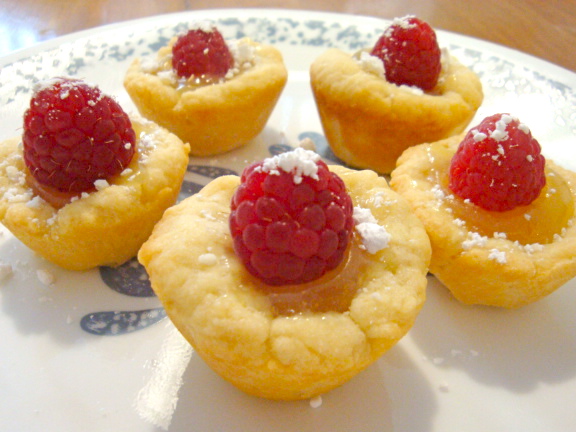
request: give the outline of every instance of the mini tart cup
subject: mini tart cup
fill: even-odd
[[[451,291],[458,300],[466,304],[476,304],[512,308],[517,308],[536,301],[549,294],[576,276],[576,225],[573,217],[560,236],[550,243],[539,245],[522,245],[505,238],[488,237],[485,243],[464,248],[462,243],[470,239],[470,232],[449,212],[443,199],[438,197],[434,190],[437,183],[430,179],[435,148],[448,148],[455,151],[463,136],[454,137],[431,144],[424,144],[406,150],[399,160],[397,168],[391,173],[391,187],[407,199],[417,215],[424,223],[432,245],[432,259],[429,271]],[[568,183],[574,200],[576,200],[576,174],[547,160],[546,165],[552,169]],[[506,263],[501,263],[490,256],[495,251],[506,253]]]
[[[69,270],[86,270],[103,265],[116,266],[135,256],[140,246],[149,236],[156,222],[161,218],[164,211],[176,201],[188,163],[188,145],[184,145],[176,136],[148,121],[130,118],[137,136],[137,150],[127,172],[108,181],[110,186],[88,194],[67,204],[58,211],[45,201],[35,196],[25,182],[25,170],[19,138],[7,140],[0,145],[0,206],[0,221],[23,243],[49,261]]]
[[[164,83],[158,75],[143,70],[140,59],[135,59],[125,75],[124,86],[138,109],[143,116],[166,128],[190,144],[192,156],[209,156],[223,153],[246,144],[263,130],[271,114],[287,80],[287,72],[280,52],[271,46],[259,44],[249,40],[244,41],[253,46],[255,51],[255,64],[237,75],[220,83],[202,86],[192,90],[180,91],[173,86]],[[163,50],[170,49],[164,46]]]
[[[200,192],[168,210],[140,251],[138,257],[147,270],[153,287],[174,324],[209,366],[224,378],[249,394],[272,399],[293,400],[314,397],[344,383],[376,360],[406,334],[412,325],[425,300],[426,276],[430,252],[429,241],[421,224],[401,197],[390,189],[384,179],[369,171],[358,172],[332,165],[332,169],[342,177],[355,204],[369,209],[391,235],[389,247],[371,255],[366,252],[368,263],[358,279],[358,291],[348,311],[319,313],[305,312],[290,316],[274,316],[268,296],[257,290],[254,281],[235,254],[228,226],[230,200],[240,181],[236,176],[221,177],[211,182]],[[208,253],[217,261],[211,265],[199,258]]]
[[[453,57],[443,64],[438,83],[431,93],[419,93],[408,87],[395,85],[372,73],[365,71],[358,61],[348,54],[336,49],[328,49],[313,62],[310,70],[311,84],[320,118],[328,143],[337,157],[352,167],[371,169],[383,174],[388,174],[394,169],[396,161],[405,149],[411,146],[450,137],[463,131],[475,114],[483,99],[481,82],[475,73],[461,64]]]

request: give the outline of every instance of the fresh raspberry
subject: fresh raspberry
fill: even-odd
[[[188,78],[192,76],[201,77],[205,76],[215,78],[221,78],[225,76],[227,72],[234,64],[234,60],[229,48],[219,30],[214,27],[210,28],[206,27],[191,30],[178,38],[173,47],[172,65],[179,77]]]
[[[38,183],[54,188],[59,191],[73,193],[93,190],[95,181],[99,179],[108,179],[124,170],[130,162],[135,150],[135,135],[129,118],[116,101],[105,95],[96,87],[92,87],[79,80],[58,78],[37,89],[31,100],[29,109],[24,114],[23,150],[25,163],[29,171]]]
[[[479,125],[468,132],[459,146],[451,162],[449,176],[449,187],[456,195],[490,211],[505,211],[529,204],[538,197],[546,182],[544,170],[545,160],[538,142],[532,136],[530,130],[516,119],[507,114],[496,114],[484,119]]]
[[[314,152],[298,148],[296,150],[278,155],[247,167],[241,177],[241,184],[232,198],[229,224],[234,243],[234,249],[250,273],[271,285],[299,284],[315,280],[336,267],[342,260],[351,237],[353,226],[353,205],[342,180],[335,174],[329,171],[327,166]]]
[[[425,22],[413,16],[408,16],[395,19],[390,26],[379,39],[373,48],[370,54],[381,59],[384,64],[385,73],[387,81],[399,85],[416,86],[423,90],[431,90],[437,83],[441,68],[441,54],[434,30]]]

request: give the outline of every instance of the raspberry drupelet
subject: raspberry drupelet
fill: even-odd
[[[486,210],[499,212],[511,210],[519,206],[526,206],[533,202],[539,195],[546,183],[545,169],[545,159],[541,152],[541,148],[537,140],[533,138],[529,129],[517,119],[507,114],[495,114],[486,118],[477,126],[468,132],[459,146],[451,161],[449,187],[455,194],[463,199],[467,199]]]
[[[316,153],[298,148],[294,151],[282,154],[248,166],[241,175],[241,184],[232,198],[229,223],[235,251],[250,273],[271,285],[299,284],[315,280],[336,267],[342,261],[351,238],[354,223],[352,216],[353,210],[352,202],[343,182],[336,174],[332,173]]]
[[[72,194],[94,190],[94,181],[108,179],[122,172],[130,163],[135,151],[135,134],[128,116],[114,99],[105,95],[97,88],[75,79],[55,78],[37,89],[24,116],[23,153],[26,166],[34,180],[42,187],[52,188],[56,191]]]
[[[391,25],[377,41],[370,54],[381,59],[384,65],[386,80],[398,85],[416,86],[425,91],[431,90],[436,86],[441,69],[441,54],[434,31],[429,24],[413,16],[408,16],[395,19]]]

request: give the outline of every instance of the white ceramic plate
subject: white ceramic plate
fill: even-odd
[[[347,384],[323,396],[321,407],[306,401],[284,403],[248,397],[221,379],[193,354],[177,336],[150,290],[143,271],[134,261],[116,270],[105,268],[85,273],[64,272],[33,254],[2,227],[0,242],[0,260],[14,271],[3,279],[0,291],[0,431],[152,431],[170,423],[169,431],[443,431],[568,431],[576,424],[573,407],[576,387],[576,281],[572,281],[547,298],[517,311],[462,306],[431,276],[428,300],[410,334],[375,364]],[[247,147],[220,158],[191,160],[186,186],[189,194],[222,172],[240,171],[245,163],[297,143],[302,136],[313,137],[326,158],[332,157],[325,145],[309,86],[308,69],[313,59],[330,45],[350,52],[373,44],[388,22],[356,16],[287,11],[247,9],[192,12],[146,19],[90,30],[44,43],[0,59],[0,140],[21,134],[22,115],[36,81],[60,75],[73,75],[97,84],[106,92],[115,96],[128,111],[134,108],[122,86],[124,72],[133,57],[149,54],[194,20],[213,19],[227,39],[247,35],[280,48],[289,70],[289,81],[264,133]],[[512,112],[529,125],[548,156],[568,168],[576,169],[576,74],[514,51],[478,40],[438,31],[440,43],[481,76],[486,99],[475,120],[496,112]]]

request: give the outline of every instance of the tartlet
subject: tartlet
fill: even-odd
[[[416,214],[424,223],[432,245],[432,257],[430,270],[451,292],[458,300],[466,304],[477,304],[510,308],[516,308],[535,302],[556,290],[576,275],[576,227],[574,223],[576,194],[576,174],[561,167],[549,160],[545,162],[547,183],[537,199],[529,205],[516,208],[503,215],[485,210],[454,195],[447,186],[447,168],[463,136],[457,136],[429,144],[423,144],[406,150],[398,161],[398,165],[391,175],[391,187],[408,200]],[[551,215],[555,208],[565,207],[565,214],[555,220]],[[509,219],[503,222],[509,227],[513,227],[514,234],[506,233],[499,224],[502,218]],[[491,221],[479,233],[475,225],[487,220]],[[560,225],[556,232],[550,231],[549,224]],[[548,230],[547,235],[542,234],[544,229]]]
[[[175,36],[167,45],[159,50],[155,60],[136,58],[127,70],[124,81],[124,86],[141,114],[171,131],[191,146],[191,154],[195,156],[208,156],[223,153],[248,143],[262,131],[283,89],[287,79],[287,72],[280,52],[272,46],[257,43],[247,38],[236,40],[231,53],[240,53],[235,55],[235,64],[226,77],[216,82],[195,84],[194,77],[190,80],[181,80],[173,71],[171,65],[172,48],[177,40]]]
[[[86,270],[103,265],[116,266],[135,256],[140,246],[149,236],[155,223],[160,219],[165,210],[175,202],[188,164],[188,144],[184,145],[179,138],[153,123],[138,117],[131,117],[132,125],[136,133],[136,153],[127,169],[120,175],[101,183],[101,189],[80,194],[59,210],[38,196],[26,181],[27,171],[24,163],[20,138],[5,140],[0,147],[0,220],[19,240],[46,259],[66,269],[75,270]]]
[[[332,47],[315,59],[310,68],[311,85],[324,132],[330,146],[337,157],[352,167],[371,169],[383,174],[388,174],[394,169],[397,159],[406,148],[426,142],[433,142],[462,132],[470,122],[483,100],[482,85],[477,75],[446,52],[442,57],[440,74],[436,86],[427,92],[412,86],[394,84],[386,80],[381,61],[366,50],[351,54]]]
[[[384,179],[369,171],[357,172],[334,165],[330,169],[342,178],[355,205],[369,209],[378,221],[391,235],[389,246],[373,254],[362,252],[366,263],[357,276],[357,290],[346,311],[276,313],[269,296],[258,288],[258,283],[235,254],[228,224],[231,199],[240,179],[235,176],[220,177],[207,185],[203,190],[168,210],[138,254],[138,258],[148,272],[154,290],[163,304],[169,317],[208,365],[224,378],[249,394],[273,399],[290,400],[314,397],[342,384],[374,362],[409,330],[425,300],[426,275],[430,253],[429,241],[421,224],[401,197],[390,189]]]

